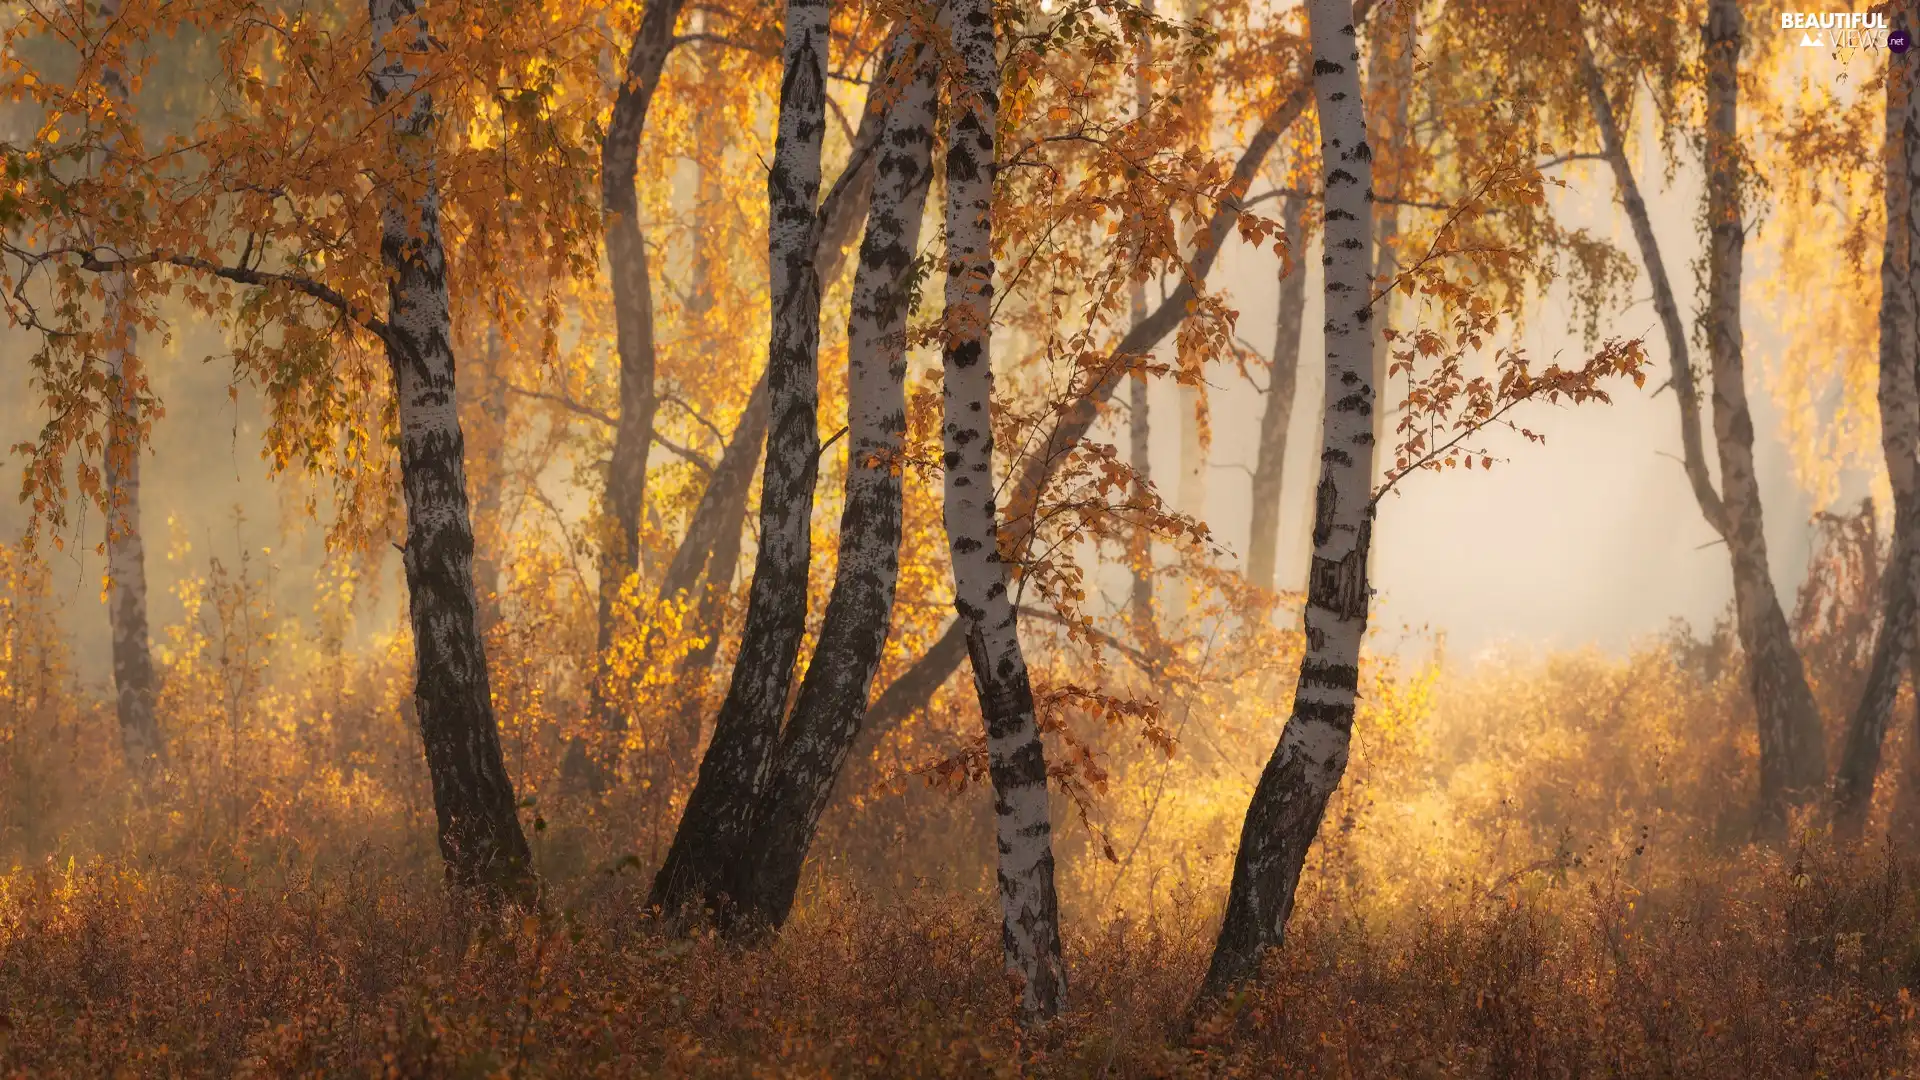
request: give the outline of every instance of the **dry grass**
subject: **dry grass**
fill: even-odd
[[[1920,976],[1920,868],[1891,855],[1754,867],[1745,884],[1701,880],[1649,898],[1612,873],[1447,901],[1388,931],[1374,931],[1332,909],[1303,912],[1290,947],[1258,989],[1186,1030],[1181,1008],[1206,958],[1202,919],[1112,924],[1071,938],[1075,1009],[1051,1031],[1019,1032],[985,904],[932,894],[887,903],[837,893],[816,898],[772,948],[739,950],[710,937],[676,941],[657,934],[632,875],[604,875],[551,895],[545,917],[459,912],[431,879],[368,851],[321,876],[296,866],[235,865],[196,875],[107,865],[43,866],[11,874],[0,897],[0,994],[6,1019],[0,1069],[15,1076],[87,1076],[123,1069],[140,1076],[922,1076],[1305,1076],[1896,1076],[1920,1070],[1920,1031],[1909,986]]]
[[[955,746],[975,718],[946,707],[854,769],[825,825],[795,922],[764,949],[663,935],[643,907],[647,872],[685,788],[655,762],[603,800],[568,794],[557,782],[559,754],[578,717],[563,606],[529,606],[491,641],[505,741],[548,892],[540,915],[467,910],[440,885],[426,786],[407,720],[405,643],[376,637],[349,651],[338,617],[312,635],[263,607],[244,567],[191,582],[187,620],[164,633],[170,772],[144,793],[120,771],[110,711],[68,674],[63,644],[43,614],[36,569],[0,551],[0,1076],[1260,1076],[1887,1076],[1920,1074],[1920,862],[1886,838],[1909,836],[1915,785],[1890,766],[1866,850],[1834,852],[1808,818],[1786,850],[1749,843],[1753,751],[1741,669],[1724,636],[1674,635],[1621,658],[1589,653],[1482,663],[1475,670],[1370,668],[1354,763],[1310,864],[1287,950],[1248,994],[1198,1018],[1184,1010],[1204,966],[1251,777],[1272,743],[1284,679],[1270,669],[1212,685],[1181,706],[1178,755],[1110,733],[1100,746],[1105,788],[1090,811],[1116,858],[1063,800],[1057,816],[1073,1007],[1055,1026],[1021,1032],[1000,961],[981,794],[900,781],[883,759]],[[1841,713],[1855,650],[1826,648],[1813,674],[1831,716]],[[1906,762],[1906,721],[1888,760]]]

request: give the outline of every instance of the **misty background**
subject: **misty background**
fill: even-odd
[[[1495,468],[1412,474],[1382,501],[1374,535],[1374,650],[1427,652],[1441,636],[1456,663],[1487,654],[1594,646],[1616,652],[1680,619],[1704,628],[1729,608],[1732,587],[1726,556],[1697,508],[1681,467],[1677,406],[1663,386],[1671,368],[1641,272],[1631,306],[1602,321],[1602,335],[1645,337],[1651,365],[1645,388],[1610,383],[1613,405],[1570,408],[1528,404],[1513,420],[1546,436],[1544,446],[1498,430],[1483,439]],[[264,421],[258,395],[244,386],[230,397],[230,368],[218,327],[190,318],[139,342],[164,408],[143,463],[142,527],[146,537],[155,647],[166,648],[165,628],[181,616],[173,586],[218,558],[232,570],[246,548],[288,617],[306,613],[314,572],[324,559],[324,522],[309,519],[303,500],[326,480],[269,476],[259,448]],[[1809,557],[1815,507],[1796,480],[1765,373],[1782,346],[1762,285],[1765,221],[1749,225],[1744,312],[1749,382],[1771,563],[1783,600],[1790,608]],[[1256,369],[1252,384],[1231,367],[1214,364],[1209,373],[1211,440],[1206,521],[1235,560],[1247,551],[1250,482],[1268,373]],[[1298,260],[1307,277],[1301,371],[1288,452],[1279,559],[1283,584],[1299,588],[1307,562],[1307,496],[1318,464],[1312,415],[1322,392],[1318,242]],[[62,549],[41,540],[79,672],[103,685],[109,673],[98,512],[74,503]],[[1698,292],[1691,266],[1701,253],[1699,167],[1685,152],[1672,183],[1644,149],[1656,144],[1643,108],[1638,172],[1666,261],[1690,325]],[[1264,357],[1272,355],[1278,286],[1273,251],[1252,249],[1233,237],[1208,284],[1239,310],[1237,337]],[[1567,228],[1587,227],[1638,259],[1604,165],[1578,161],[1553,171],[1568,187],[1549,194]],[[44,413],[27,381],[32,337],[12,329],[0,337],[11,368],[0,419],[7,485],[18,493],[22,458],[11,448],[32,436]],[[1534,299],[1518,341],[1540,369],[1553,360],[1576,367],[1588,353],[1564,295]],[[1164,499],[1175,502],[1179,454],[1178,391],[1169,379],[1152,385],[1153,474]],[[399,628],[398,562],[384,551],[375,591],[361,607],[363,633]],[[1108,564],[1094,582],[1106,599],[1091,609],[1109,612],[1127,595],[1125,569]],[[27,507],[10,497],[0,502],[0,534],[15,540],[27,524]],[[584,512],[587,495],[554,476],[543,484],[556,503]],[[1857,503],[1871,478],[1857,468],[1842,475],[1840,504]],[[1124,445],[1125,410],[1115,407],[1093,436]],[[1407,330],[1411,302],[1401,301],[1393,325]],[[1849,304],[1838,295],[1809,302]]]

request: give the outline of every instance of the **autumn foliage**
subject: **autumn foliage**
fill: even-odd
[[[1307,10],[1231,4],[817,2],[790,25],[780,4],[245,0],[27,5],[0,26],[0,346],[14,356],[0,410],[22,506],[0,546],[0,1076],[1132,1076],[1901,1075],[1920,1071],[1920,701],[1899,688],[1859,838],[1837,835],[1810,785],[1765,789],[1767,686],[1804,686],[1814,750],[1840,748],[1886,629],[1908,532],[1883,528],[1886,498],[1825,511],[1800,589],[1745,602],[1711,626],[1678,624],[1620,650],[1450,652],[1443,632],[1367,636],[1376,509],[1415,486],[1471,480],[1550,438],[1560,410],[1672,390],[1708,524],[1734,547],[1733,510],[1749,513],[1743,582],[1767,578],[1749,414],[1706,414],[1762,378],[1777,396],[1803,486],[1830,497],[1877,427],[1864,327],[1790,316],[1779,356],[1739,356],[1739,258],[1701,259],[1703,291],[1733,303],[1733,331],[1703,315],[1714,392],[1700,393],[1675,314],[1661,348],[1635,312],[1651,255],[1562,220],[1571,201],[1636,168],[1672,178],[1729,133],[1696,117],[1745,70],[1754,151],[1708,161],[1717,198],[1847,227],[1837,267],[1803,233],[1765,240],[1779,277],[1865,284],[1884,220],[1880,143],[1816,119],[1867,116],[1854,94],[1781,93],[1792,67],[1756,43],[1741,69],[1665,33],[1707,6],[1313,1]],[[1249,582],[1228,538],[1177,488],[1208,469],[1217,394],[1274,393],[1282,369],[1316,400],[1271,417],[1311,461],[1284,489],[1313,560]],[[818,727],[843,739],[798,786],[827,807],[785,864],[804,868],[792,917],[741,918],[722,846],[680,829],[703,783],[731,844],[749,833],[819,657],[840,658]],[[1255,795],[1296,721],[1324,768],[1257,971],[1201,998]],[[125,735],[126,689],[102,678],[60,578],[142,527],[154,581],[152,716],[165,754],[138,761]],[[161,467],[170,428],[260,465],[248,491],[280,511],[269,525],[190,497],[130,507],[128,463]],[[1283,281],[1339,259],[1338,288],[1289,316],[1302,356],[1267,355],[1245,339],[1243,262]],[[437,748],[468,749],[494,813],[482,858],[458,791]],[[1157,423],[1181,429],[1183,481],[1148,469],[1148,386]],[[1546,310],[1566,317],[1565,349],[1544,358],[1517,343]],[[861,574],[851,626],[829,634],[828,598]],[[1028,907],[1015,911],[1004,862],[1019,841]],[[1366,77],[1315,52],[1331,41],[1367,60]],[[714,719],[740,687],[739,729],[716,741]],[[653,879],[683,842],[701,872]],[[1763,184],[1799,154],[1814,180]],[[1340,101],[1347,143],[1314,114]],[[1708,478],[1700,416],[1724,456]]]

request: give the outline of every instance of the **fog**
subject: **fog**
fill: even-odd
[[[1729,609],[1731,582],[1725,554],[1697,508],[1681,467],[1676,404],[1663,387],[1670,367],[1642,274],[1631,306],[1603,320],[1602,334],[1645,337],[1652,365],[1645,388],[1614,382],[1612,404],[1571,408],[1529,404],[1514,414],[1515,422],[1547,436],[1542,445],[1496,430],[1482,443],[1497,458],[1493,470],[1413,473],[1382,501],[1374,537],[1375,649],[1426,651],[1443,636],[1450,659],[1467,660],[1488,650],[1597,647],[1616,652],[1680,619],[1706,626]],[[183,575],[204,573],[211,555],[232,565],[242,547],[252,549],[287,614],[305,611],[311,574],[324,555],[321,527],[301,507],[312,482],[298,476],[271,481],[259,451],[263,419],[257,395],[245,388],[229,398],[229,368],[215,327],[183,319],[167,341],[142,340],[167,414],[157,422],[144,466],[143,526],[147,540],[156,647],[180,611],[172,590]],[[1780,347],[1759,280],[1766,247],[1756,229],[1747,247],[1745,321],[1748,373],[1771,562],[1783,602],[1790,606],[1809,554],[1814,507],[1796,480],[1763,372]],[[1235,560],[1247,550],[1248,498],[1267,373],[1256,369],[1257,386],[1217,364],[1208,373],[1212,432],[1207,519],[1216,540]],[[1318,247],[1301,259],[1308,279],[1300,381],[1289,447],[1279,557],[1284,580],[1303,582],[1307,557],[1306,495],[1316,466],[1311,411],[1320,400]],[[45,544],[79,670],[98,681],[108,675],[97,512],[75,504],[63,551]],[[1665,186],[1656,161],[1638,167],[1667,266],[1691,325],[1700,176],[1691,161]],[[1277,296],[1274,255],[1234,241],[1223,254],[1209,285],[1230,295],[1243,345],[1270,356]],[[1634,254],[1626,220],[1613,201],[1611,175],[1588,162],[1559,170],[1568,187],[1549,194],[1567,227],[1587,227]],[[1550,295],[1533,303],[1518,343],[1543,367],[1552,357],[1573,365],[1586,355],[1566,296]],[[1178,465],[1177,389],[1166,379],[1152,387],[1154,472],[1163,497],[1173,503]],[[9,448],[31,436],[40,413],[18,370],[0,433]],[[397,618],[397,563],[387,558],[373,605]],[[10,499],[0,510],[0,529],[14,537],[26,526],[26,508]],[[1097,581],[1114,606],[1125,596],[1124,570],[1109,565]],[[20,370],[34,343],[15,330],[0,339]],[[1865,493],[1867,477],[1843,475],[1843,500]],[[1117,409],[1095,434],[1111,440],[1125,413]],[[9,452],[7,479],[17,492],[20,458]],[[555,491],[564,504],[584,509],[584,493]]]

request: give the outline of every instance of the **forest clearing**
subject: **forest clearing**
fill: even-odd
[[[1920,3],[1823,14],[1735,0],[1276,0],[494,0],[26,0],[0,16],[0,438],[20,499],[0,514],[0,1076],[1734,1076],[1907,1076],[1920,1065],[1920,211]]]

